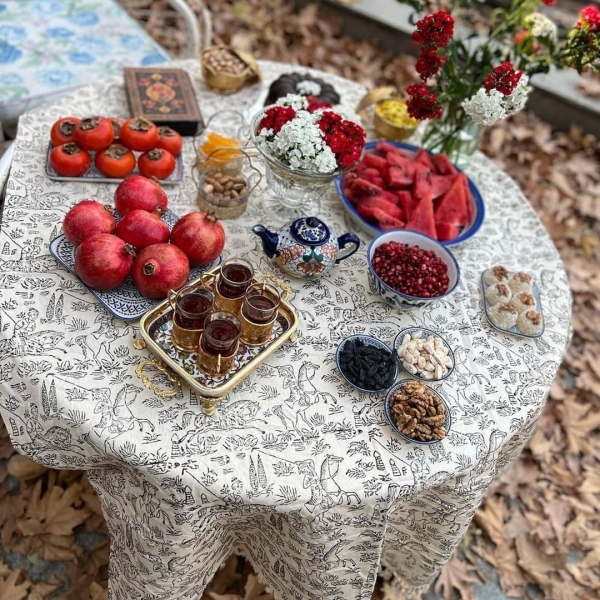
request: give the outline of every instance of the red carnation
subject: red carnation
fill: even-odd
[[[312,95],[307,97],[307,110],[312,113],[318,110],[323,109],[332,108],[333,105],[331,103],[324,101],[319,101],[318,96]]]
[[[589,31],[600,31],[600,11],[598,7],[594,5],[590,5],[580,10],[580,20],[577,21],[577,27],[583,28]]]
[[[424,48],[421,53],[416,62],[416,70],[420,75],[421,79],[425,81],[437,73],[445,62],[446,58],[438,55],[436,50]]]
[[[325,142],[335,155],[338,165],[345,168],[350,168],[359,160],[366,140],[366,132],[361,126],[354,122],[349,120],[345,120],[339,115],[330,111],[325,111],[319,121],[319,126],[324,133]]]
[[[318,122],[319,128],[325,133],[331,132],[334,126],[341,122],[343,119],[340,115],[332,111],[324,111],[321,116]]]
[[[409,115],[416,119],[422,120],[440,118],[442,115],[442,108],[438,101],[437,95],[433,92],[423,83],[421,84],[408,86],[406,90],[410,97],[406,102]]]
[[[484,87],[488,91],[495,89],[506,96],[510,95],[517,85],[522,75],[522,71],[516,71],[513,66],[508,60],[497,67],[490,73],[486,77],[483,83]]]
[[[555,0],[542,0],[543,3],[549,6],[552,6],[555,2]]]
[[[258,133],[264,129],[272,129],[276,135],[286,123],[294,119],[296,112],[292,107],[275,106],[265,110],[265,115],[261,120],[258,127]]]
[[[437,48],[447,46],[453,36],[454,26],[454,19],[450,14],[444,11],[440,11],[426,16],[416,24],[416,29],[412,35],[414,41],[430,48]]]

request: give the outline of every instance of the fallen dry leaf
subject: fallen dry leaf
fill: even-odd
[[[479,582],[478,578],[473,575],[475,568],[468,563],[461,561],[455,553],[443,568],[435,584],[435,592],[438,593],[442,592],[445,600],[452,600],[455,589],[463,600],[474,600],[474,592],[470,583]]]
[[[22,579],[22,569],[11,572],[7,577],[0,577],[0,600],[21,600],[27,597],[27,592],[31,585],[30,581],[24,581],[18,584],[18,581]]]
[[[27,481],[38,477],[48,470],[48,468],[38,463],[25,456],[19,454],[15,454],[8,460],[8,472],[16,478],[22,481]]]

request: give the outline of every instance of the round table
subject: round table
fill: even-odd
[[[368,239],[360,231],[363,247],[319,281],[288,280],[301,321],[298,340],[287,343],[221,401],[214,417],[202,413],[197,395],[185,385],[179,395],[165,400],[143,387],[134,370],[150,353],[134,347],[140,329],[110,316],[76,278],[55,263],[47,243],[60,232],[62,217],[73,204],[88,197],[111,203],[115,184],[53,182],[43,174],[49,127],[59,116],[97,114],[128,115],[122,81],[119,77],[79,89],[56,104],[32,111],[21,118],[3,216],[1,250],[0,408],[16,450],[50,467],[86,469],[100,498],[111,535],[109,596],[112,600],[197,598],[227,556],[235,551],[245,555],[278,599],[370,599],[379,567],[385,565],[416,594],[427,587],[457,546],[492,479],[518,455],[534,428],[568,341],[570,324],[570,297],[566,276],[555,247],[516,184],[479,152],[467,171],[485,198],[487,217],[477,236],[453,249],[463,271],[460,287],[446,300],[428,307],[401,312],[385,304],[369,287],[365,255]],[[435,385],[451,406],[453,429],[443,442],[426,447],[408,443],[394,434],[385,419],[382,394],[360,394],[343,382],[333,360],[338,341],[351,333],[366,332],[391,342],[400,329],[418,324],[442,332],[455,351],[457,368],[446,381]],[[545,335],[535,341],[498,333],[485,321],[479,280],[482,270],[497,263],[532,272],[539,283],[546,322]],[[244,255],[260,271],[275,271],[249,227],[270,220],[260,209],[261,192],[254,196],[245,215],[223,223],[227,234],[226,255]],[[264,83],[225,98],[206,89],[195,61],[180,63],[190,72],[205,118],[228,104],[248,113],[272,80],[293,66],[261,62]],[[183,151],[187,174],[182,184],[168,188],[171,209],[182,215],[195,209],[195,189],[188,171],[195,158],[189,138]],[[353,228],[333,190],[323,203],[321,216],[338,235]],[[354,106],[365,91],[359,84],[321,73],[333,83],[348,106]]]

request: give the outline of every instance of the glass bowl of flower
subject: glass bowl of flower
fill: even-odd
[[[423,82],[406,87],[408,112],[413,118],[428,122],[421,140],[422,146],[435,153],[445,153],[458,167],[465,168],[477,146],[480,130],[523,109],[531,90],[530,79],[551,69],[574,68],[580,73],[587,69],[600,70],[600,9],[593,4],[582,9],[577,20],[560,40],[558,27],[547,14],[547,7],[553,5],[556,0],[509,0],[492,12],[488,20],[482,23],[482,18],[473,7],[480,4],[479,0],[449,0],[443,4],[448,10],[433,11],[440,4],[431,0],[398,0],[412,6],[418,13],[429,12],[416,22],[412,40],[421,47],[415,67]],[[455,18],[450,14],[455,8],[461,16],[455,33]]]
[[[264,159],[266,170],[266,177],[270,198],[263,200],[263,206],[275,220],[284,223],[302,216],[314,216],[319,213],[321,199],[335,176],[352,168],[361,157],[366,141],[366,134],[363,128],[354,121],[345,118],[326,103],[313,101],[302,96],[290,94],[262,110],[252,119],[251,130],[252,141]]]

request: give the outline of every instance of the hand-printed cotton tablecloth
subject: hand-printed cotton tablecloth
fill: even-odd
[[[489,483],[519,452],[535,426],[568,340],[571,301],[566,276],[555,248],[515,183],[478,153],[468,171],[485,199],[487,217],[477,237],[453,249],[463,271],[460,287],[449,299],[427,308],[401,312],[382,302],[369,288],[365,258],[367,239],[361,232],[364,247],[319,281],[289,280],[302,323],[298,342],[287,344],[222,401],[214,418],[202,415],[197,396],[187,387],[173,399],[160,399],[142,385],[134,370],[149,352],[134,349],[138,326],[112,319],[75,278],[58,266],[48,252],[48,241],[60,232],[62,218],[70,207],[86,197],[111,202],[115,186],[95,183],[57,183],[45,178],[43,161],[50,126],[59,116],[97,114],[127,116],[125,94],[118,78],[71,92],[61,103],[29,113],[21,119],[13,168],[9,181],[0,242],[0,408],[17,450],[53,468],[86,468],[102,502],[111,535],[110,597],[114,600],[197,598],[222,561],[234,550],[244,553],[279,599],[370,599],[378,567],[386,565],[416,588],[428,585],[461,539]],[[423,448],[406,442],[393,433],[383,417],[382,395],[360,395],[343,382],[333,363],[337,343],[346,335],[364,331],[391,342],[401,328],[420,324],[442,332],[455,350],[457,365],[450,379],[434,386],[447,398],[453,417],[452,431],[442,443]],[[532,272],[539,283],[546,320],[545,336],[534,341],[503,335],[490,328],[483,314],[479,282],[482,269],[496,263]],[[242,217],[225,223],[228,256],[243,255],[260,271],[274,270],[249,228],[259,221],[269,226],[269,215],[262,212],[259,191]],[[322,215],[338,235],[353,228],[333,190],[323,202]],[[169,188],[170,207],[181,215],[195,209],[195,186],[188,176],[181,185]],[[207,91],[195,62],[187,62],[205,116],[223,107],[224,98]],[[247,114],[252,111],[265,87],[253,86],[225,100]],[[353,107],[363,94],[362,86],[328,75],[346,104]],[[263,62],[264,86],[292,66]],[[184,157],[188,170],[195,157],[188,139]]]
[[[0,0],[0,121],[15,121],[20,114],[54,98],[65,90],[121,73],[122,67],[157,64],[171,60],[168,53],[159,45],[113,0]]]

